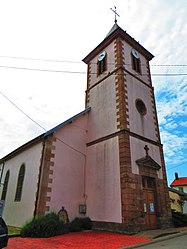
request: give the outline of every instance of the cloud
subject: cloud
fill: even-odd
[[[187,127],[187,121],[183,121],[179,123],[180,126]]]
[[[171,165],[178,163],[185,159],[185,155],[183,149],[186,147],[187,143],[187,136],[180,135],[180,136],[167,131],[168,130],[161,130],[162,141],[164,145],[164,148],[165,158],[168,164]]]

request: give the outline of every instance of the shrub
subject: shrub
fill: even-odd
[[[50,213],[44,216],[41,216],[33,218],[30,222],[26,223],[21,230],[21,236],[24,237],[50,237],[68,232],[66,227],[64,225],[63,221],[60,221],[58,215],[54,213]]]
[[[89,230],[92,228],[92,224],[91,219],[87,217],[85,218],[75,218],[71,223],[67,223],[65,224],[59,219],[59,215],[54,213],[50,213],[46,215],[33,218],[31,221],[26,223],[21,230],[21,236],[24,237],[36,237],[34,238],[41,237],[51,237],[57,235],[64,234],[70,232],[76,232],[84,230]]]
[[[90,218],[88,217],[85,218],[84,217],[82,223],[83,221],[83,229],[86,230],[91,230],[92,228],[92,222]]]
[[[90,218],[88,217],[84,218],[80,218],[76,217],[70,224],[70,231],[72,232],[76,232],[84,230],[90,230],[92,227],[92,223]]]
[[[187,215],[183,214],[180,212],[178,212],[174,210],[172,210],[172,220],[175,227],[178,227],[187,226]]]

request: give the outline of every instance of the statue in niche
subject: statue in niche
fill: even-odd
[[[68,223],[69,221],[68,214],[64,207],[65,206],[62,206],[58,213],[59,217],[60,220],[64,222],[64,224]]]

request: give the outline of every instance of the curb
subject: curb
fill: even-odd
[[[183,231],[176,232],[169,235],[165,235],[164,237],[164,235],[160,237],[154,238],[150,241],[148,242],[143,243],[130,246],[118,248],[119,249],[129,249],[138,248],[148,245],[155,244],[155,243],[171,239],[177,237],[183,236],[183,235],[187,234],[187,230],[183,230]]]

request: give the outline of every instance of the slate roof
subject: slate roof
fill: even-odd
[[[116,23],[115,23],[107,35],[101,43],[86,56],[83,60],[87,65],[90,61],[92,59],[101,52],[102,49],[106,48],[106,46],[110,44],[116,37],[120,37],[123,39],[135,49],[143,55],[149,60],[151,60],[154,56],[147,50],[138,42],[133,38]]]

